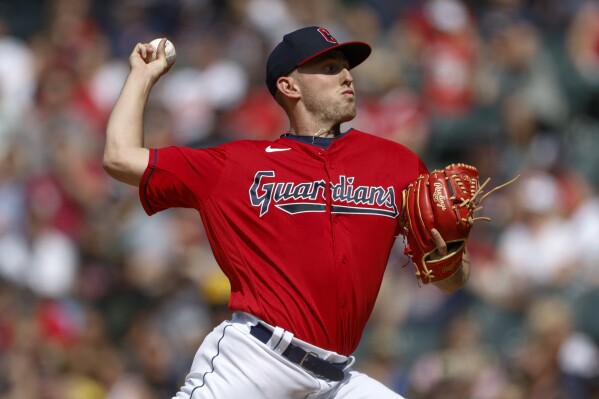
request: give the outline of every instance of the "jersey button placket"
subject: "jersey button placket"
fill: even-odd
[[[324,164],[328,174],[330,181],[338,181],[338,171],[335,175],[331,171],[335,169],[335,164],[331,160],[327,159],[326,153],[323,151],[319,151],[318,154],[324,158]],[[346,311],[347,302],[343,294],[339,293],[340,295],[339,302],[339,308],[344,311]],[[340,258],[336,256],[337,260],[340,261],[339,267],[343,268],[348,262],[347,257],[344,255]],[[331,218],[333,225],[338,226],[339,220],[340,215],[332,213]],[[330,207],[332,204],[332,198],[328,198]],[[339,284],[343,285],[342,279],[340,279]],[[333,230],[333,234],[335,235],[334,230],[339,227],[335,227]],[[328,194],[332,195],[331,191],[329,190]]]

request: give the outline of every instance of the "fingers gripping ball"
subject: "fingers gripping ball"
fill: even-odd
[[[175,62],[176,58],[176,52],[175,48],[173,44],[170,40],[167,40],[165,44],[165,51],[166,61],[169,66]],[[153,59],[156,59],[159,44],[162,38],[158,38],[151,41],[150,44],[153,47],[154,51]]]
[[[403,191],[403,208],[402,212],[404,235],[407,241],[405,252],[411,259],[416,268],[416,277],[424,284],[443,280],[456,272],[461,264],[467,238],[474,223],[478,220],[490,220],[487,218],[474,216],[475,212],[481,209],[480,205],[485,198],[494,191],[512,182],[511,181],[495,188],[481,197],[482,191],[488,180],[480,186],[478,172],[475,167],[463,164],[452,164],[441,170],[435,170],[429,174],[423,174]],[[447,243],[447,254],[441,257],[437,256],[436,245],[430,233],[434,227]]]

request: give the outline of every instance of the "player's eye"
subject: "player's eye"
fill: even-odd
[[[338,63],[328,63],[323,66],[323,68],[324,72],[328,74],[335,74],[341,72],[344,66]]]

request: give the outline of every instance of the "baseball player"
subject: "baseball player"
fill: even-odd
[[[174,206],[198,209],[215,257],[231,284],[230,309],[234,312],[231,320],[222,321],[206,338],[198,350],[183,387],[173,398],[401,398],[382,384],[353,369],[352,352],[356,349],[375,302],[393,243],[400,231],[399,220],[403,189],[427,169],[420,158],[402,145],[352,129],[342,133],[339,124],[352,120],[356,112],[356,95],[350,70],[366,60],[372,49],[364,42],[339,43],[326,28],[308,26],[285,35],[267,59],[266,83],[270,92],[289,117],[290,130],[275,141],[236,141],[208,149],[177,147],[144,149],[142,115],[153,84],[170,68],[165,61],[164,38],[158,48],[158,58],[152,61],[150,44],[137,44],[129,59],[131,69],[108,123],[103,167],[113,178],[138,187],[141,204],[149,215]],[[470,273],[465,261],[459,272],[436,284],[449,293],[463,285]],[[435,240],[440,256],[447,252],[444,240],[436,233]]]

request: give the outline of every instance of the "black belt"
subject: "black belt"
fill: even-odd
[[[312,352],[308,352],[301,348],[290,343],[282,354],[285,358],[320,377],[335,381],[341,381],[344,377],[344,373],[343,369],[348,362],[338,363],[333,363],[319,358],[318,355]],[[250,334],[265,344],[269,341],[272,336],[273,332],[259,322],[257,325],[251,327]]]

